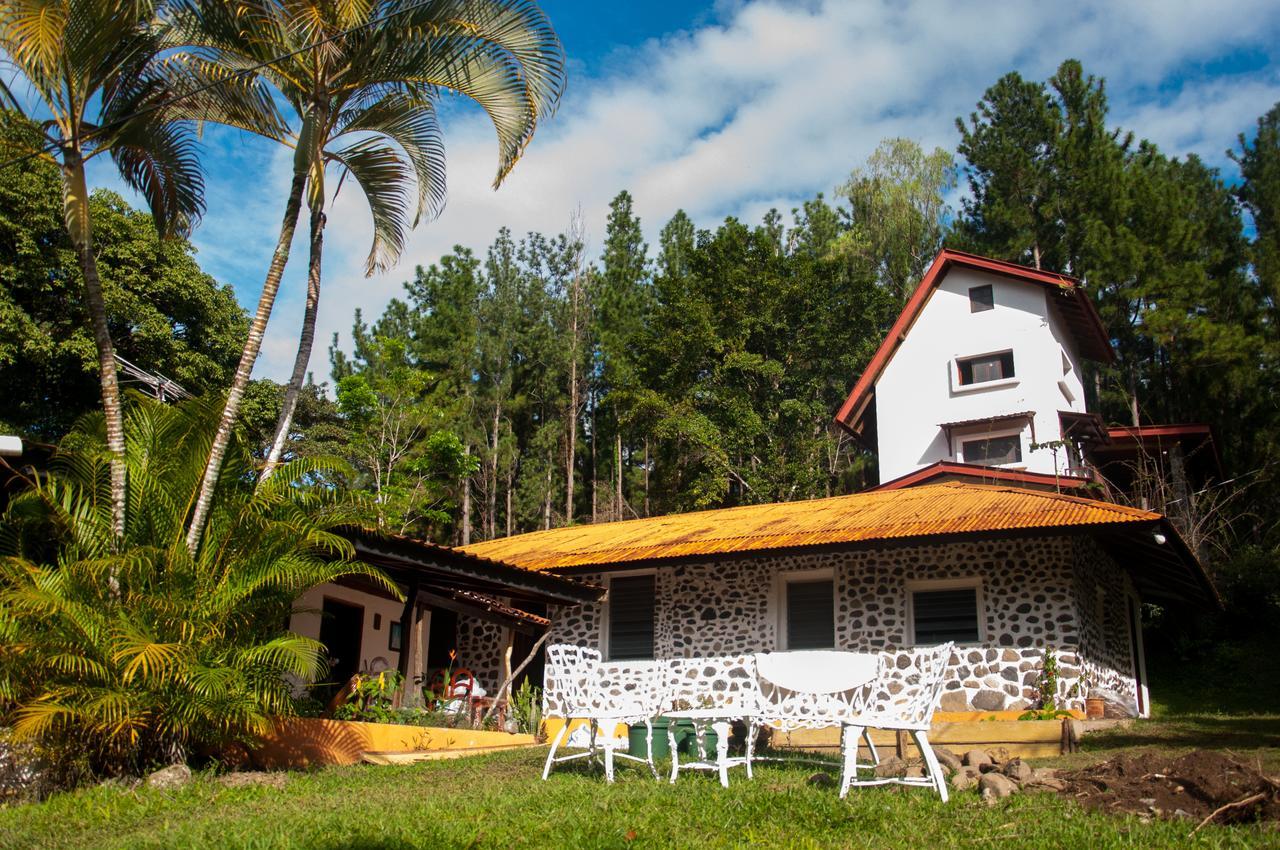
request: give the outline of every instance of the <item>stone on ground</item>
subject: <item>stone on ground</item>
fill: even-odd
[[[1017,789],[1015,784],[1012,780],[1000,773],[987,773],[982,775],[979,781],[979,788],[982,799],[990,805],[997,801],[1011,796]]]
[[[985,751],[977,749],[973,749],[965,753],[963,758],[964,764],[968,766],[979,767],[985,764],[991,764],[992,760]]]
[[[874,775],[879,778],[883,778],[900,776],[905,772],[907,765],[905,761],[895,756],[890,756],[879,763],[874,770]]]
[[[146,784],[148,787],[160,790],[171,790],[183,787],[192,779],[192,772],[186,764],[175,764],[156,771],[147,776]]]
[[[825,772],[819,771],[809,776],[806,781],[809,785],[820,787],[832,787],[836,784],[836,780],[829,774]]]
[[[954,774],[951,778],[951,785],[954,790],[959,791],[965,791],[975,787],[978,783],[978,778],[974,773],[961,771]]]
[[[962,766],[962,759],[950,750],[943,748],[935,748],[935,755],[938,761],[941,766],[954,772],[959,770]]]
[[[1031,779],[1034,773],[1033,769],[1019,758],[1015,758],[1005,764],[1002,771],[1006,777],[1014,780],[1020,784],[1024,783]]]

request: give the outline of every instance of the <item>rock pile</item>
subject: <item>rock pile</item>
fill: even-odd
[[[944,771],[950,772],[950,782],[953,789],[963,791],[977,788],[985,802],[992,803],[1021,791],[1062,791],[1067,785],[1057,778],[1055,769],[1033,768],[1019,758],[1011,758],[1001,749],[989,751],[973,749],[960,756],[939,747],[935,752]]]

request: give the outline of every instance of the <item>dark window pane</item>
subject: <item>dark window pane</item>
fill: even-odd
[[[1016,463],[1022,461],[1020,434],[965,441],[962,444],[963,462],[968,463],[995,465]]]
[[[961,386],[1015,377],[1013,355],[1011,351],[996,354],[958,360]]]
[[[609,636],[608,640],[609,658],[616,660],[652,659],[654,654],[655,588],[653,575],[612,578],[609,588]]]
[[[953,590],[917,591],[912,594],[912,609],[916,644],[931,645],[950,641],[965,642],[975,642],[979,641],[977,594],[973,587]]]
[[[993,295],[993,287],[989,285],[969,288],[969,295],[971,312],[979,312],[993,309],[994,304]]]
[[[792,650],[809,649],[829,649],[834,647],[834,621],[833,584],[831,580],[825,579],[820,581],[807,581],[791,582],[786,585],[787,625],[787,648]]]

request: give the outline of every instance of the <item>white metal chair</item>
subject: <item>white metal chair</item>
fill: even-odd
[[[753,757],[754,740],[761,724],[785,732],[801,729],[841,728],[865,710],[867,685],[876,681],[880,675],[882,660],[881,655],[829,650],[805,650],[759,653],[754,657],[760,697],[759,713],[748,734],[747,749],[749,762]],[[867,729],[862,734],[872,760],[868,767],[874,767],[880,761]],[[854,758],[857,750],[855,739]]]
[[[665,700],[671,706],[662,712],[668,720],[668,739],[671,756],[670,782],[676,782],[680,771],[689,769],[716,771],[723,787],[729,787],[729,769],[745,765],[747,777],[751,778],[752,729],[756,726],[760,700],[753,655],[701,657],[674,659],[670,662],[671,677]],[[744,722],[749,730],[745,756],[730,756],[729,743],[734,722]],[[688,758],[682,763],[677,744],[677,724],[686,721],[694,727],[694,739]],[[716,742],[715,753],[708,752],[708,732],[714,733]],[[706,679],[709,671],[717,671],[708,690]]]
[[[954,643],[946,643],[939,646],[919,649],[897,657],[897,664],[881,664],[881,674],[872,686],[873,704],[845,723],[842,733],[842,756],[843,766],[840,796],[844,799],[850,788],[894,783],[935,788],[944,803],[948,798],[946,783],[935,754],[928,740],[928,731],[941,694],[946,672],[954,647]],[[857,742],[869,729],[910,732],[925,762],[927,775],[920,777],[881,777],[865,780],[858,779]],[[900,686],[895,693],[888,686],[894,681]],[[909,662],[903,667],[903,656]]]
[[[658,710],[660,697],[655,666],[636,663],[627,682],[616,682],[609,688],[603,678],[600,652],[587,648],[561,644],[548,647],[545,671],[545,692],[560,704],[554,704],[548,695],[544,716],[563,719],[563,725],[554,738],[541,777],[547,779],[553,764],[586,758],[596,762],[598,749],[602,752],[605,776],[608,782],[614,781],[614,758],[623,758],[647,764],[656,779],[657,774],[652,755],[652,717]],[[642,757],[619,751],[618,729],[623,725],[642,724],[646,730],[646,755]],[[586,751],[557,757],[556,752],[562,745],[576,748],[585,746]],[[581,741],[584,732],[569,729],[576,720],[580,723],[579,730],[585,730],[585,742]]]

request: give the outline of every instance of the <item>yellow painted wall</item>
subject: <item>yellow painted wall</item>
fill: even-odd
[[[263,769],[299,768],[318,765],[352,764],[360,761],[361,753],[455,750],[531,746],[536,744],[534,736],[492,731],[341,721],[319,718],[284,718],[276,721],[273,731],[262,738],[253,752],[254,761]]]

